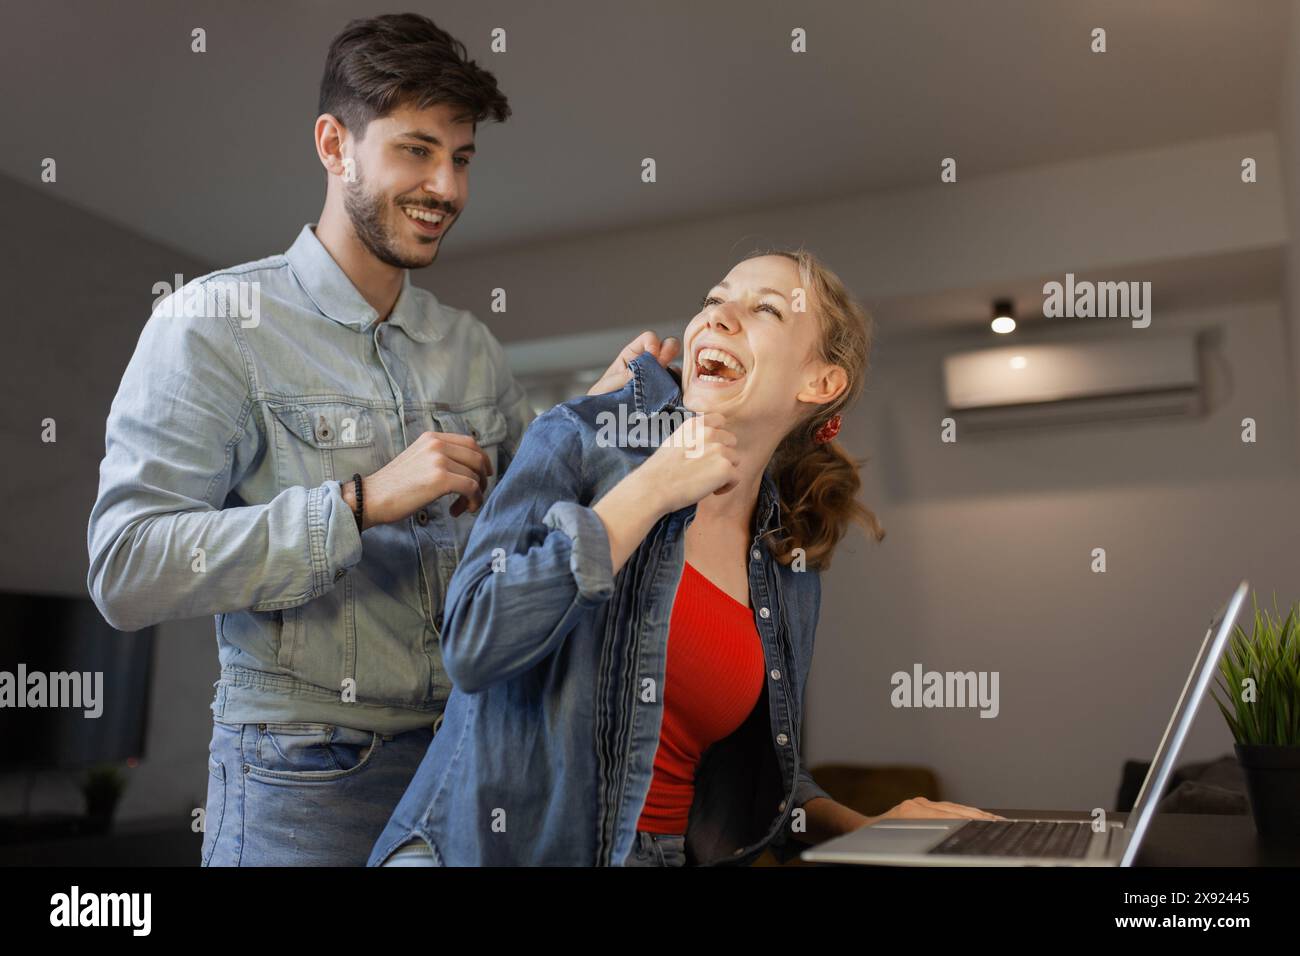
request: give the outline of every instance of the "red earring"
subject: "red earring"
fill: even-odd
[[[836,413],[815,431],[813,437],[814,443],[819,444],[823,444],[828,442],[835,438],[839,431],[842,423],[841,415]]]

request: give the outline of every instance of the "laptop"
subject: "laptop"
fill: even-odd
[[[986,866],[1132,866],[1172,770],[1176,758],[1218,664],[1248,592],[1248,582],[1243,580],[1210,624],[1150,768],[1126,824],[1109,822],[1103,827],[1091,820],[1050,819],[1054,811],[1046,811],[1033,819],[983,820],[886,818],[803,851],[800,858],[811,862],[901,865]]]

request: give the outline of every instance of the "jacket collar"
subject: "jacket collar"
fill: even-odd
[[[304,225],[297,238],[286,253],[286,258],[303,289],[323,315],[359,333],[368,333],[380,318],[377,311],[371,307],[315,235],[315,222]],[[412,339],[419,342],[433,342],[443,337],[450,325],[450,318],[432,293],[412,286],[409,270],[403,272],[403,287],[386,323],[400,328]],[[428,297],[427,305],[422,301],[424,296]]]
[[[644,414],[678,411],[691,415],[681,404],[682,396],[681,387],[674,375],[662,366],[648,350],[629,363],[634,408]],[[755,526],[759,534],[768,534],[780,526],[781,513],[780,498],[774,476],[774,467],[770,463],[762,476],[755,516]]]

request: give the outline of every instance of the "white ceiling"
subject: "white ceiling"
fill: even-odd
[[[1283,0],[1183,0],[819,2],[520,2],[420,5],[497,76],[515,112],[507,124],[480,127],[470,209],[451,236],[443,258],[555,237],[932,182],[941,156],[961,156],[962,176],[1276,126],[1287,7]],[[274,2],[177,2],[120,0],[111,4],[45,0],[7,7],[0,60],[0,172],[35,185],[43,157],[58,158],[58,197],[218,266],[279,252],[320,208],[324,180],[311,145],[317,86],[328,41],[349,18],[402,9],[390,3],[281,0]],[[510,47],[505,55],[488,53],[489,30],[504,26]],[[639,183],[639,162],[644,155],[657,158],[658,184]],[[1107,28],[1109,53],[1089,53],[1089,31]],[[807,29],[809,53],[789,53],[789,31]],[[208,53],[189,53],[189,31],[206,28]]]

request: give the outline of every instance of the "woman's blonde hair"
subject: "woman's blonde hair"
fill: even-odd
[[[802,249],[755,251],[744,259],[775,255],[792,259],[798,267],[807,310],[817,317],[820,329],[817,357],[846,371],[847,387],[835,401],[818,406],[784,437],[774,456],[774,476],[780,495],[783,514],[780,528],[769,540],[769,547],[780,562],[789,565],[801,548],[808,567],[827,569],[834,549],[853,521],[865,527],[879,542],[886,534],[873,511],[858,501],[860,462],[850,457],[836,440],[817,444],[813,435],[829,420],[852,405],[863,391],[873,338],[873,318],[855,301],[838,276],[809,251]]]

